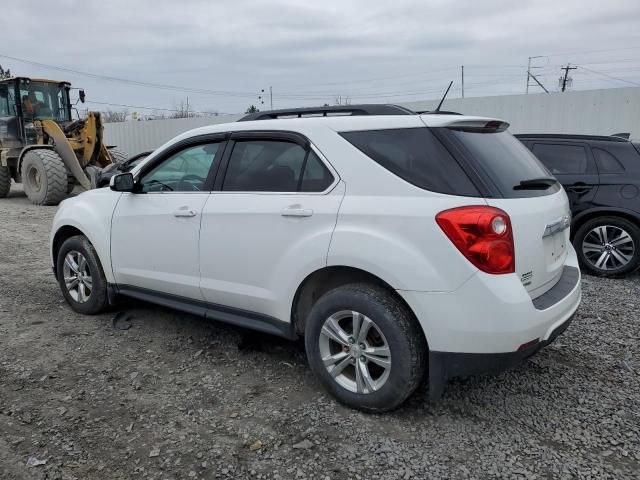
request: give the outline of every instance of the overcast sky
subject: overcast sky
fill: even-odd
[[[610,88],[640,85],[640,2],[636,0],[551,0],[529,1],[497,0],[392,0],[257,1],[163,0],[55,1],[3,1],[0,37],[0,64],[15,74],[63,79],[86,89],[88,101],[137,106],[127,110],[151,113],[140,106],[173,109],[186,98],[199,111],[239,112],[256,103],[262,110],[269,107],[268,95],[263,106],[257,98],[259,90],[273,86],[275,108],[333,103],[338,95],[354,103],[411,101],[438,97],[451,79],[455,82],[451,96],[460,96],[460,65],[465,65],[465,96],[525,93],[527,57],[535,55],[533,71],[550,90],[557,90],[561,66],[569,62],[581,67],[571,73],[574,89]],[[181,88],[191,91],[134,85],[17,61],[6,56],[93,74]],[[125,107],[87,104],[92,110],[121,109]]]

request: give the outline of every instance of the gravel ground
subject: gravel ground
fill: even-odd
[[[47,248],[49,230],[55,207],[33,207],[19,190],[0,202],[0,479],[256,478],[260,479],[559,478],[640,478],[640,332],[639,325],[640,277],[612,280],[584,277],[584,301],[572,326],[558,341],[518,368],[498,376],[465,379],[451,382],[441,403],[430,405],[422,388],[399,410],[383,415],[366,415],[342,407],[325,394],[308,369],[302,345],[218,325],[187,315],[139,303],[122,306],[131,316],[130,322],[112,323],[113,313],[91,318],[73,313],[65,304],[49,268]]]

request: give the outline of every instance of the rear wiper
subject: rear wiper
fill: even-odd
[[[542,178],[537,178],[525,180],[520,181],[520,183],[512,188],[515,190],[545,190],[554,185],[558,182],[556,178],[550,177],[540,177]]]

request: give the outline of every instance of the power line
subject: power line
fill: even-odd
[[[219,91],[186,87],[182,87],[173,85],[159,84],[134,80],[91,73],[64,67],[57,66],[33,61],[16,57],[0,54],[0,57],[43,68],[51,69],[102,80],[124,83],[137,86],[194,93],[222,96],[250,97],[253,98],[256,92],[245,92]]]
[[[141,106],[125,104],[87,100],[85,103],[100,105],[111,106],[116,106],[120,107],[140,109],[147,110],[152,110],[172,112],[181,112],[184,110],[175,109],[171,109],[159,107]],[[213,116],[220,115],[232,115],[231,113],[219,112],[206,112],[190,111],[193,113],[204,115],[209,115]]]
[[[610,75],[606,73],[590,69],[586,67],[582,66],[577,66],[580,68],[589,72],[606,77],[611,79],[637,86],[640,86],[640,83],[624,79]]]

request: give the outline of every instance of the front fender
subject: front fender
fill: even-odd
[[[56,262],[53,253],[54,240],[57,233],[64,227],[73,227],[86,236],[96,250],[108,283],[115,283],[111,262],[111,250],[110,246],[111,232],[111,222],[113,213],[121,194],[107,189],[98,189],[83,193],[73,198],[65,200],[61,203],[54,218],[50,240],[50,253],[52,265]]]

